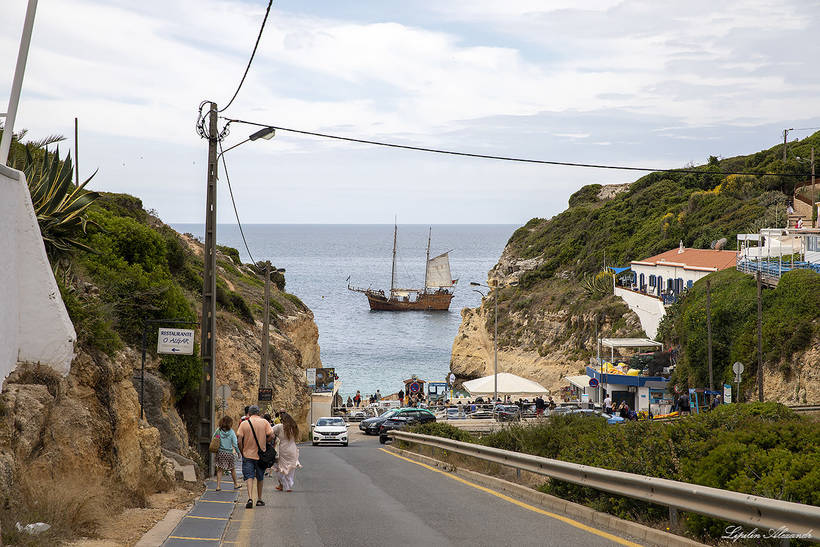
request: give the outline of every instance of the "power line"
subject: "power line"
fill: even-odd
[[[792,130],[794,131],[815,130],[816,130],[820,129],[820,127],[808,127],[806,128],[796,128]]]
[[[242,86],[249,71],[260,41],[272,4],[273,0],[269,0],[269,1],[262,24],[260,29],[252,52],[244,73],[234,94],[226,106],[218,112],[222,112],[228,109],[238,94]]]
[[[239,216],[230,181],[226,163],[225,156],[222,150],[222,145],[220,140],[219,142],[220,154],[222,158],[223,165],[227,183],[236,219],[243,242],[252,264],[256,265],[256,262],[250,250],[246,240]]]
[[[482,154],[407,145],[321,133],[284,127],[237,119],[221,117],[230,123],[240,123],[254,126],[274,128],[278,131],[282,131],[323,138],[393,148],[432,153],[465,157],[535,164],[602,169],[648,172],[688,173],[703,175],[711,172],[701,170],[689,169],[664,169],[570,162]],[[767,175],[791,177],[805,177],[809,174],[722,171],[714,174],[729,175],[748,175],[763,176]]]

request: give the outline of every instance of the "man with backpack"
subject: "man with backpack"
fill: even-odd
[[[248,500],[246,504],[246,510],[253,507],[252,495],[254,479],[257,485],[257,507],[266,505],[262,499],[262,492],[265,469],[260,463],[260,450],[264,451],[268,441],[273,438],[273,431],[270,422],[259,416],[259,406],[251,405],[248,410],[249,418],[241,423],[237,431],[238,444],[242,453],[242,467],[243,477],[247,485],[248,495]]]

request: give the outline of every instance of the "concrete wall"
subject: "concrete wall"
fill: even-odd
[[[16,368],[18,362],[38,362],[48,365],[63,375],[67,375],[74,355],[75,332],[62,300],[47,257],[24,175],[20,172],[0,165],[0,340],[0,383]]]
[[[655,338],[661,320],[665,314],[665,308],[663,304],[659,299],[649,296],[636,293],[616,286],[614,294],[622,298],[632,311],[638,315],[643,329],[649,338]]]

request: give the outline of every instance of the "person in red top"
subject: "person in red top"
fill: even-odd
[[[262,499],[263,482],[265,470],[259,464],[259,446],[264,450],[267,441],[273,438],[273,432],[270,422],[259,416],[259,406],[251,405],[248,411],[249,418],[241,423],[237,431],[238,445],[242,453],[243,459],[242,465],[243,477],[247,485],[249,499],[246,504],[246,509],[253,508],[253,502],[252,496],[254,479],[257,485],[257,507],[266,505]]]

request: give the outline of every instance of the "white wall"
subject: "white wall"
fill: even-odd
[[[622,298],[632,311],[638,315],[643,329],[649,338],[655,338],[661,320],[665,314],[665,308],[662,301],[654,297],[636,293],[616,286],[614,294]]]
[[[16,368],[18,362],[39,362],[47,365],[64,375],[68,374],[74,355],[75,332],[62,300],[48,260],[24,176],[21,172],[0,165],[0,340],[0,383]]]
[[[689,270],[682,267],[677,267],[665,265],[653,266],[645,266],[632,264],[632,269],[636,275],[636,284],[640,284],[640,275],[644,273],[644,282],[648,293],[657,294],[657,286],[653,287],[649,286],[649,275],[661,276],[663,280],[662,290],[666,290],[668,278],[675,279],[679,278],[683,279],[683,285],[685,289],[689,281],[695,282],[713,272],[694,270]]]

